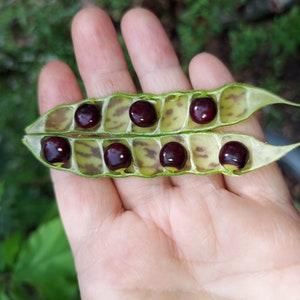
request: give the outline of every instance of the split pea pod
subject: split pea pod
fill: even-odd
[[[222,173],[226,175],[241,174],[251,171],[271,163],[300,145],[299,143],[286,146],[274,146],[260,141],[251,136],[233,133],[200,132],[175,135],[148,137],[132,137],[101,139],[89,137],[83,138],[52,136],[42,137],[38,135],[25,136],[24,142],[32,150],[34,155],[43,163],[49,167],[68,171],[87,177],[99,177],[103,176],[116,177],[138,176],[143,177],[167,176],[185,174],[197,174],[202,175],[214,173]],[[66,158],[61,161],[50,163],[45,156],[48,152],[43,152],[43,142],[52,140],[66,141],[68,146]],[[241,157],[237,156],[233,157],[233,162],[224,162],[225,157],[220,157],[222,148],[232,144],[244,147],[245,155]],[[168,151],[163,153],[169,144],[174,146]],[[238,159],[242,165],[234,164]]]
[[[286,104],[296,106],[300,106],[299,104],[287,101],[265,90],[244,84],[232,83],[215,90],[178,92],[172,92],[159,95],[149,94],[114,94],[107,97],[96,99],[89,99],[73,104],[58,106],[43,115],[35,122],[26,129],[26,134],[53,133],[65,134],[64,133],[111,135],[115,136],[130,135],[152,135],[173,134],[187,132],[207,131],[220,127],[236,124],[249,118],[253,113],[261,108],[271,104]],[[95,121],[86,125],[80,116],[95,114]]]
[[[275,161],[300,145],[274,146],[261,142],[250,136],[236,133],[216,133],[211,130],[242,122],[259,109],[270,104],[284,104],[296,106],[300,105],[283,99],[265,90],[244,84],[232,83],[214,90],[179,92],[172,92],[159,95],[147,94],[115,94],[99,99],[87,99],[74,104],[58,106],[47,112],[31,125],[27,127],[23,142],[42,163],[52,168],[69,171],[85,177],[125,177],[130,176],[149,177],[185,174],[204,174],[219,173],[230,175],[239,175],[256,169]]]

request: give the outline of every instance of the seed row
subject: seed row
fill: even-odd
[[[297,105],[284,100],[264,90],[241,84],[231,84],[215,90],[207,91],[173,92],[161,95],[139,94],[116,94],[100,99],[88,99],[75,104],[58,106],[42,116],[26,130],[28,134],[44,133],[88,133],[118,136],[129,135],[151,135],[174,134],[184,132],[207,131],[215,128],[240,122],[250,117],[255,111],[264,106],[274,103],[283,103]]]
[[[40,137],[34,135],[26,137],[26,143],[30,149],[39,147],[39,155],[45,164],[50,165],[55,168],[67,170],[77,174],[89,177],[107,176],[116,177],[132,176],[151,177],[163,175],[173,175],[186,173],[199,174],[219,173],[228,174],[241,174],[255,169],[270,163],[282,156],[300,144],[281,147],[273,146],[262,142],[250,136],[239,134],[224,134],[207,132],[160,137],[148,137],[109,139],[82,139],[58,137],[46,137],[41,141]],[[53,159],[53,147],[49,154],[45,149],[45,145],[50,141],[55,143],[57,159]],[[68,145],[64,153],[66,140]]]

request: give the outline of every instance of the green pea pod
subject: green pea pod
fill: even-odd
[[[208,131],[219,127],[226,126],[241,122],[247,119],[256,111],[261,108],[271,104],[286,104],[296,106],[300,105],[283,99],[265,90],[245,84],[236,83],[232,83],[214,90],[179,92],[172,92],[159,95],[149,94],[114,94],[103,98],[95,99],[87,99],[77,103],[66,105],[62,105],[54,108],[43,115],[35,122],[26,128],[27,135],[40,134],[57,134],[62,135],[66,134],[71,135],[85,134],[105,137],[142,136],[158,136],[168,134]],[[138,100],[145,100],[154,106],[157,116],[155,123],[145,127],[138,126],[130,119],[129,114],[130,107]],[[191,116],[190,112],[192,100],[200,98],[209,98],[215,103],[216,109],[215,115],[206,122],[202,123],[196,122]],[[79,107],[84,104],[90,104],[96,106],[100,112],[100,120],[90,128],[83,128],[75,122],[74,117]]]
[[[222,173],[228,175],[242,174],[251,171],[275,161],[299,145],[295,144],[287,146],[273,146],[259,141],[250,136],[240,134],[211,132],[213,129],[242,122],[251,116],[254,112],[263,107],[272,104],[300,105],[285,100],[265,90],[244,84],[232,83],[214,90],[181,92],[172,92],[159,95],[147,94],[116,94],[98,99],[88,99],[74,104],[58,106],[47,112],[25,130],[27,134],[23,140],[25,144],[41,162],[52,168],[69,171],[87,177],[123,177],[132,176],[149,177],[185,174],[201,174]],[[204,121],[199,119],[198,112],[200,108]],[[222,157],[225,150],[224,160]],[[238,147],[237,151],[233,146]]]
[[[145,136],[105,138],[89,137],[82,138],[68,137],[67,140],[70,146],[70,155],[67,161],[52,164],[47,162],[43,155],[42,151],[43,135],[28,135],[24,137],[24,142],[37,158],[44,164],[49,167],[60,170],[66,170],[85,177],[100,177],[104,176],[113,177],[124,177],[131,176],[146,177],[165,176],[185,174],[198,174],[202,175],[216,173],[221,173],[227,175],[236,175],[248,172],[269,164],[275,161],[300,145],[300,143],[284,146],[274,146],[258,140],[253,137],[247,135],[232,133],[199,132],[197,133],[188,133],[176,135],[157,136],[149,137]],[[224,165],[220,162],[220,151],[224,145],[232,141],[242,143],[250,153],[242,168],[232,168],[232,166]],[[183,146],[186,150],[187,156],[184,164],[180,169],[164,167],[161,163],[161,148],[171,142],[176,142]],[[110,169],[106,163],[104,157],[104,153],[107,148],[114,143],[120,143],[130,149],[131,159],[127,167],[114,170]]]

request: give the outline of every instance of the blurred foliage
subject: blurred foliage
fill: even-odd
[[[237,80],[259,85],[282,95],[291,100],[299,100],[300,90],[298,83],[299,77],[300,49],[300,14],[299,1],[278,13],[270,12],[259,19],[244,17],[243,13],[253,1],[241,0],[147,0],[132,0],[128,1],[116,0],[79,1],[63,0],[2,0],[0,4],[0,124],[2,129],[0,133],[0,242],[0,295],[0,299],[32,299],[36,300],[53,299],[79,299],[76,278],[70,250],[58,216],[48,170],[37,162],[21,143],[25,127],[37,118],[38,112],[36,100],[38,74],[43,65],[54,58],[66,61],[78,76],[70,35],[70,27],[73,15],[81,8],[83,3],[93,2],[109,12],[118,30],[121,17],[128,8],[135,6],[145,6],[155,12],[162,21],[178,53],[184,69],[187,71],[189,60],[196,54],[202,51],[208,51],[218,56],[232,69]],[[270,110],[269,114],[276,119],[276,129],[283,127],[292,135],[297,133],[283,123],[282,111]]]
[[[181,48],[180,53],[184,67],[186,67],[191,58],[205,48],[207,43],[213,38],[222,33],[225,28],[226,24],[219,22],[224,19],[220,16],[227,16],[233,13],[236,8],[245,3],[245,0],[230,0],[226,1],[218,0],[201,0],[203,1],[186,0],[178,17],[178,21],[177,30],[179,35]]]
[[[76,299],[78,295],[75,271],[73,260],[66,237],[63,230],[59,217],[56,217],[50,221],[41,224],[37,230],[30,234],[20,249],[21,232],[17,232],[6,239],[3,245],[3,259],[5,264],[10,267],[10,274],[4,274],[4,281],[7,285],[3,292],[7,291],[10,299],[14,300],[20,299],[24,300],[45,299],[53,300],[62,299]]]
[[[231,61],[234,62],[233,66],[237,69],[248,68],[256,61],[251,58],[260,56],[265,60],[267,68],[278,77],[280,76],[287,58],[294,55],[298,52],[300,44],[300,24],[299,17],[300,15],[299,6],[295,6],[283,16],[274,18],[273,22],[265,22],[261,24],[264,26],[250,26],[244,23],[240,23],[237,27],[229,33],[232,48],[231,57]]]

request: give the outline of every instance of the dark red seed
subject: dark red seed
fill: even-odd
[[[69,143],[67,139],[60,137],[49,137],[42,140],[42,148],[43,156],[47,162],[52,163],[65,163],[69,161],[71,154],[71,148]]]
[[[220,164],[228,168],[235,170],[240,170],[245,167],[249,159],[249,151],[247,147],[243,144],[237,141],[230,141],[223,145],[219,153],[219,160]]]
[[[101,115],[99,106],[91,104],[81,104],[77,109],[74,116],[76,124],[80,127],[83,128],[90,128],[96,126],[99,122],[101,118]]]
[[[156,120],[157,120],[157,116],[155,108],[151,102],[144,100],[138,100],[131,105],[129,110],[129,114],[130,118],[134,124],[140,127],[149,127],[155,124]]]
[[[184,146],[181,144],[177,142],[169,142],[163,146],[160,152],[160,162],[162,166],[173,169],[178,170],[182,169],[185,165],[187,158],[187,152]]]
[[[104,159],[106,164],[108,168],[114,171],[120,169],[125,169],[129,167],[132,159],[130,151],[127,146],[121,143],[113,143],[109,145],[109,146],[105,148],[104,155]]]
[[[190,106],[190,115],[193,121],[199,124],[205,124],[211,122],[215,117],[217,113],[217,109],[215,101],[211,98],[210,97],[206,97],[204,98],[195,98],[192,102]]]

